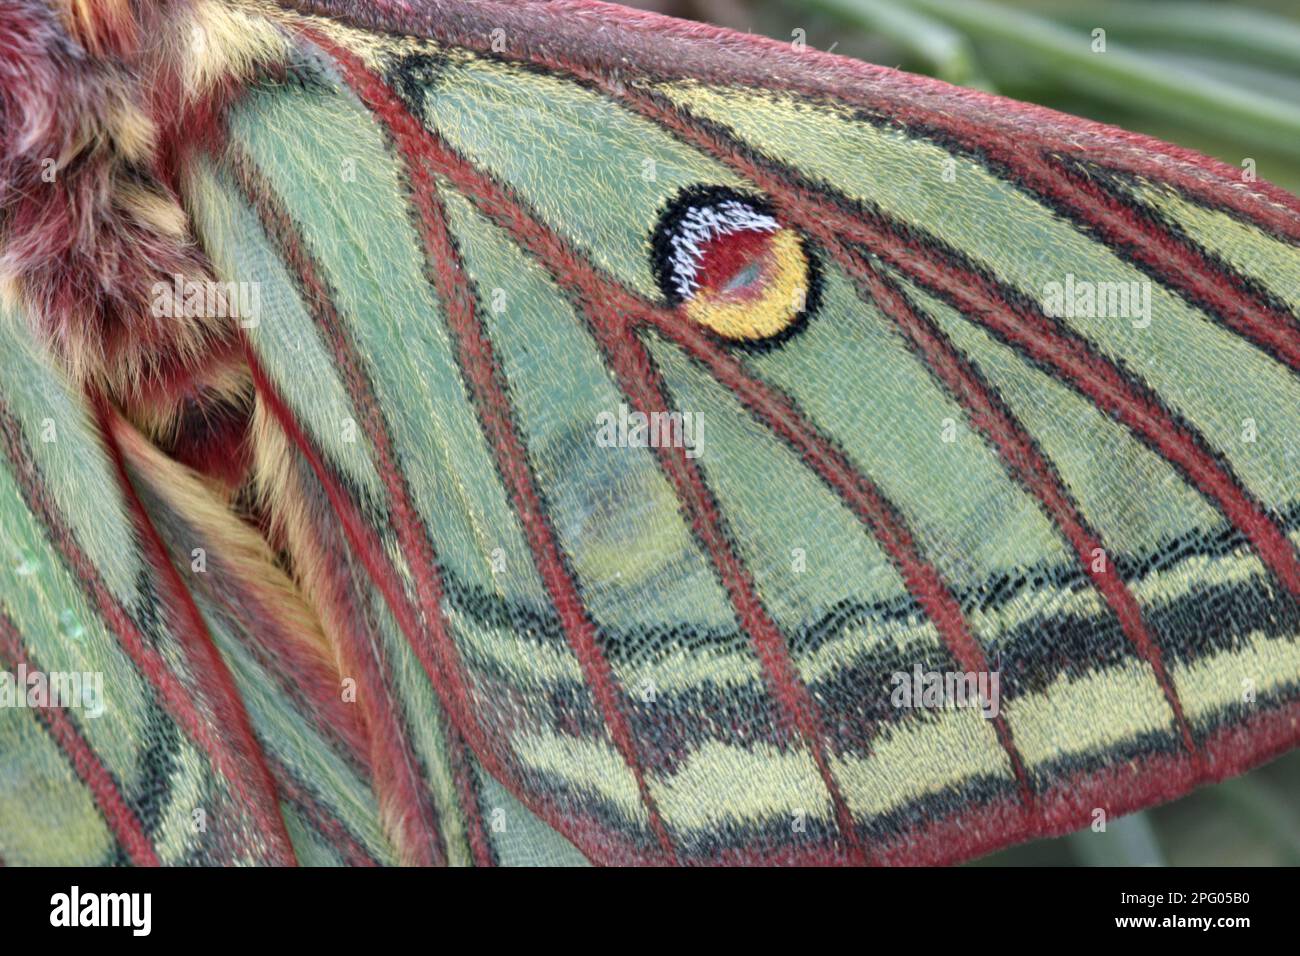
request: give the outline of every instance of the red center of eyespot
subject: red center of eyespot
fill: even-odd
[[[773,232],[759,230],[743,230],[715,236],[703,246],[697,266],[696,279],[700,289],[741,300],[753,298],[761,295],[767,283],[771,260],[770,249]]]

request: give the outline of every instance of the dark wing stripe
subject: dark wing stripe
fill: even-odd
[[[985,151],[986,163],[994,174],[1030,189],[1038,198],[1113,249],[1118,255],[1138,266],[1148,276],[1182,296],[1185,301],[1293,370],[1300,371],[1300,324],[1293,315],[1236,270],[1177,232],[1155,211],[1091,176],[1080,165],[1033,153],[1027,163],[1011,165],[1019,154],[1000,149]]]
[[[1222,194],[1233,192],[1232,186],[1225,190],[1222,186],[1210,193],[1200,190],[1180,188],[1177,183],[1164,183],[1175,188],[1182,199],[1203,209],[1223,214],[1238,223],[1259,230],[1271,239],[1289,244],[1300,249],[1300,225],[1297,225],[1295,212],[1284,227],[1275,227],[1272,221],[1257,215],[1258,210],[1253,206],[1248,212],[1238,204],[1224,203]],[[1096,159],[1092,157],[1083,157],[1072,161],[1078,166],[1098,173],[1110,180],[1112,188],[1139,182],[1143,177],[1115,163]],[[1290,203],[1300,206],[1300,200],[1286,192],[1285,197]]]
[[[1290,310],[1234,268],[1183,235],[1165,216],[1122,191],[1102,170],[1068,155],[1060,155],[1049,149],[1027,151],[993,130],[978,135],[958,127],[907,123],[905,132],[973,160],[993,175],[1018,188],[1108,246],[1112,251],[1227,329],[1249,341],[1272,358],[1300,371],[1300,324]],[[895,117],[870,115],[863,121],[896,126]]]
[[[464,739],[454,723],[448,721],[447,738],[450,749],[450,759],[468,832],[471,851],[476,865],[483,867],[494,867],[499,864],[489,836],[484,826],[484,816],[479,796],[480,792],[477,773],[471,763],[469,751]]]
[[[252,796],[266,800],[266,805],[254,804],[252,808],[282,863],[296,866],[296,858],[275,794],[275,784],[266,761],[266,756],[256,739],[248,713],[228,667],[218,651],[192,593],[179,575],[160,536],[130,479],[123,454],[112,431],[113,416],[119,414],[101,394],[92,400],[97,423],[116,470],[118,479],[151,563],[160,576],[162,588],[171,593],[177,610],[172,616],[176,635],[195,664],[195,677],[213,711],[212,716],[222,740],[226,741],[242,765],[235,781],[235,791],[242,794],[250,791],[249,784],[255,785]]]
[[[482,430],[515,513],[526,535],[535,565],[602,714],[611,739],[632,772],[653,833],[668,860],[676,859],[675,849],[646,780],[644,764],[625,712],[624,694],[600,646],[595,627],[551,525],[518,428],[513,406],[487,331],[476,311],[477,293],[467,275],[449,231],[445,211],[426,160],[423,128],[396,97],[349,52],[317,36],[315,40],[332,55],[362,102],[376,115],[395,145],[412,180],[411,199],[416,227],[424,243],[426,276],[437,291],[456,352],[456,358]]]
[[[1228,587],[1202,583],[1176,600],[1146,608],[1146,624],[1168,667],[1190,667],[1251,642],[1261,649],[1269,642],[1287,640],[1300,630],[1300,606],[1287,594],[1274,587],[1263,570],[1240,585]],[[863,698],[862,687],[889,686],[891,674],[910,668],[917,659],[891,644],[872,648],[845,638],[846,631],[871,634],[900,620],[915,621],[911,608],[897,608],[885,618],[859,603],[838,607],[820,620],[817,635],[802,629],[794,644],[807,652],[840,643],[842,665],[808,683],[815,699],[853,703],[852,715],[841,706],[834,709],[837,754],[868,758],[873,743],[910,718],[883,697]],[[1109,606],[1085,616],[1034,615],[998,637],[1002,667],[1001,699],[1005,708],[1022,697],[1044,694],[1057,679],[1100,675],[1133,662],[1132,649]],[[760,685],[749,683],[724,689],[708,682],[678,690],[662,691],[657,702],[675,717],[664,725],[647,754],[662,753],[665,764],[705,740],[730,740],[731,713],[740,706],[748,716],[757,716],[765,727],[752,738],[778,748],[783,742],[778,714]],[[580,681],[563,679],[552,686],[556,699],[569,700],[584,691]],[[945,655],[925,653],[920,659],[925,671],[946,670]],[[1087,583],[1076,561],[1070,564],[1067,581],[1072,589]],[[1185,552],[1184,560],[1214,554],[1214,547]],[[1204,736],[1206,719],[1203,715],[1193,722],[1199,742]],[[719,640],[720,634],[712,632],[698,635],[700,643]],[[1157,746],[1167,750],[1171,738],[1161,732]],[[1134,568],[1141,560],[1120,558],[1121,567]],[[1038,592],[1015,589],[1017,598],[1032,597]],[[1194,635],[1190,643],[1177,643],[1177,634]],[[1154,576],[1165,573],[1148,564]],[[734,643],[736,631],[724,636]],[[1195,769],[1183,754],[1188,770]]]
[[[1200,756],[1176,690],[1166,670],[1159,647],[1152,640],[1135,597],[1124,582],[1113,559],[1106,561],[1104,570],[1096,570],[1093,553],[1103,547],[1100,537],[1088,524],[1054,466],[991,385],[926,314],[911,302],[901,288],[859,255],[847,250],[830,234],[818,237],[833,250],[836,259],[858,286],[860,294],[876,303],[883,313],[890,317],[936,380],[965,409],[968,419],[1002,459],[1007,471],[1032,495],[1067,543],[1073,547],[1094,587],[1114,612],[1128,640],[1151,669],[1171,709],[1185,748],[1199,767]]]
[[[971,633],[957,600],[937,569],[925,559],[899,511],[874,484],[855,467],[833,441],[821,434],[782,391],[751,375],[744,365],[687,318],[661,310],[646,310],[643,318],[703,365],[718,382],[730,390],[758,421],[787,443],[865,525],[898,570],[906,586],[931,621],[962,670],[985,673],[989,665],[982,647]],[[1034,800],[1027,773],[1005,718],[1000,713],[993,723],[1018,782],[1025,805],[1032,808]]]
[[[959,252],[911,227],[865,208],[824,183],[813,187],[802,175],[756,152],[714,122],[684,115],[657,96],[625,87],[621,99],[646,117],[750,179],[773,198],[787,219],[811,235],[832,229],[841,239],[862,246],[943,300],[1124,423],[1143,442],[1167,460],[1250,540],[1256,551],[1288,590],[1300,597],[1300,562],[1295,549],[1266,510],[1244,487],[1228,466],[1193,425],[1174,413],[1147,386],[1101,354],[1081,335],[1047,318],[1030,298],[985,272]]]
[[[293,864],[292,847],[275,799],[272,781],[252,736],[244,710],[236,698],[228,698],[222,713],[230,719],[229,734],[240,746],[234,746],[230,738],[215,732],[195,707],[189,690],[184,687],[158,650],[147,641],[126,609],[119,603],[45,491],[44,482],[25,447],[21,427],[0,400],[0,438],[28,508],[45,527],[52,546],[83,589],[89,605],[94,608],[132,662],[192,740],[207,754],[213,768],[244,802],[279,861]],[[226,671],[205,633],[194,637],[187,633],[193,621],[174,621],[178,638],[198,662],[210,667],[210,674],[201,676],[204,688],[215,696],[224,689],[210,682]],[[144,516],[117,459],[118,477],[138,527]],[[147,541],[154,564],[164,571],[171,566],[157,540]],[[170,584],[186,593],[178,578]],[[152,527],[143,518],[145,531]],[[227,683],[224,690],[234,693]]]
[[[1300,568],[1295,549],[1190,423],[1177,421],[1152,393],[1096,353],[1084,340],[1061,328],[1075,371],[1065,372],[1062,364],[1035,356],[1036,364],[1056,369],[1056,375],[1123,420],[1149,446],[1171,462],[1249,538],[1259,554],[1291,592],[1300,596]],[[961,312],[988,324],[989,318],[1004,324],[1007,310],[1049,332],[1037,351],[1050,353],[1062,347],[1045,316],[1020,295],[968,265],[958,253],[935,259],[942,246],[930,239],[917,250],[908,227],[877,216],[889,237],[865,224],[866,211],[858,208],[846,216],[840,208],[836,216],[846,233],[884,257],[890,248],[926,266],[927,288],[954,304]],[[579,51],[538,53],[528,48],[501,57],[564,73],[626,105],[755,181],[774,197],[793,187],[790,177],[776,180],[755,170],[747,146],[708,121],[693,117],[687,123],[679,110],[656,95],[640,91],[590,65]],[[810,86],[804,72],[790,86],[817,95],[831,94],[884,112],[889,116],[943,130],[969,149],[1000,148],[1002,159],[1010,163],[1022,152],[1007,134],[904,103],[874,103],[860,93]],[[1231,189],[1224,189],[1216,200],[1235,206],[1285,236],[1300,236],[1300,225],[1291,209],[1262,201],[1252,205]],[[436,21],[416,14],[404,28],[484,52],[487,42],[451,17]],[[1124,166],[1172,182],[1194,194],[1203,183],[1189,173],[1183,175],[1177,162],[1149,170],[1130,155]],[[1276,327],[1252,325],[1252,333],[1269,342],[1286,337],[1286,327]],[[302,7],[321,6],[340,19],[367,22],[366,16],[351,16],[327,3],[301,3]],[[826,213],[824,209],[797,221],[806,229]],[[1029,179],[1042,172],[1012,164],[1010,168]],[[1001,341],[1025,339],[990,328]],[[769,90],[758,71],[751,81]],[[811,205],[822,205],[815,191],[811,191]],[[389,16],[382,13],[371,19],[382,22]],[[841,206],[857,206],[841,196]],[[1020,308],[1011,308],[1011,299],[1020,301]],[[902,239],[901,250],[889,239]],[[1080,347],[1087,360],[1078,362]],[[767,159],[762,165],[780,168]],[[905,274],[915,270],[899,265]],[[973,281],[975,291],[963,288]]]
[[[643,760],[630,729],[622,690],[599,644],[596,629],[551,526],[525,450],[488,333],[476,313],[477,294],[467,279],[448,231],[445,212],[433,191],[435,186],[407,137],[411,134],[391,126],[416,181],[414,196],[420,208],[430,278],[438,290],[469,394],[501,478],[510,495],[512,506],[526,535],[534,563],[558,615],[568,641],[599,706],[611,738],[633,774],[653,832],[667,859],[675,860],[675,849],[646,780]]]
[[[247,156],[232,146],[230,157],[236,180],[298,286],[302,299],[333,352],[352,400],[381,461],[378,467],[390,499],[390,510],[404,547],[415,553],[412,539],[424,536],[422,527],[417,530],[401,473],[393,465],[386,424],[378,408],[358,355],[333,304],[335,297],[285,209]],[[352,652],[352,663],[362,669],[367,687],[390,702],[378,715],[387,731],[377,735],[384,740],[397,733],[404,744],[384,761],[394,770],[395,795],[403,807],[402,817],[409,841],[407,848],[429,854],[428,862],[445,862],[445,848],[437,822],[437,812],[417,770],[389,692],[385,690],[382,652],[369,640],[363,624],[359,633],[345,635]],[[440,629],[439,592],[421,588],[421,597],[429,597],[432,603],[422,604],[427,631]],[[392,583],[392,574],[383,573],[384,564],[366,564],[377,584]],[[250,348],[250,361],[258,378],[258,393],[268,397],[273,394],[261,370],[252,361]],[[296,429],[290,431],[280,413],[275,416],[293,439],[300,436]],[[288,414],[279,401],[267,403],[274,412]],[[328,494],[333,485],[324,474],[317,474]],[[430,554],[426,579],[435,573]],[[305,444],[296,442],[305,455]]]
[[[474,295],[463,276],[428,167],[462,180],[483,178],[411,115],[402,102],[350,52],[316,34],[307,37],[331,55],[358,96],[385,123],[416,179],[415,200],[420,207],[429,262],[458,345],[460,365],[470,378],[470,393],[534,552],[534,557],[584,671],[595,690],[614,740],[634,773],[664,851],[673,856],[672,846],[649,791],[624,714],[618,709],[613,674],[595,642],[594,631],[546,519],[511,412],[487,334],[474,313]],[[789,657],[787,642],[761,604],[751,577],[730,545],[717,508],[694,462],[686,458],[684,449],[659,448],[658,457],[712,560],[773,686],[773,691],[808,745],[834,804],[839,828],[850,845],[858,843],[852,816],[831,771],[816,710]],[[595,316],[588,296],[582,296],[583,311],[629,399],[642,412],[667,409],[667,401],[642,345],[621,322],[610,323]],[[497,186],[495,193],[502,209],[512,205]],[[515,205],[514,218],[521,223],[528,214]],[[482,192],[472,187],[465,192],[477,201]],[[622,312],[612,302],[611,314]]]
[[[321,283],[323,279],[297,234],[293,223],[249,158],[232,145],[228,151],[239,188],[261,219],[269,237],[275,243],[291,272],[312,281],[304,287],[315,291],[304,299],[318,321],[330,320],[321,327],[341,369],[348,390],[379,458],[377,467],[388,494],[398,540],[416,575],[420,606],[412,606],[377,537],[327,468],[279,397],[250,346],[246,351],[259,395],[264,397],[274,417],[307,461],[343,525],[345,535],[375,581],[449,713],[489,771],[546,822],[583,847],[598,846],[609,851],[611,863],[641,856],[622,836],[592,820],[574,817],[573,811],[542,794],[532,794],[520,784],[521,775],[502,758],[481,723],[473,705],[464,668],[441,611],[445,592],[426,531],[406,492],[404,479],[397,469],[386,424],[361,371],[360,362]],[[462,779],[457,789],[467,793],[470,785]]]
[[[877,537],[901,571],[905,582],[935,623],[956,659],[969,671],[988,669],[983,650],[970,634],[957,603],[936,570],[922,558],[895,508],[796,410],[788,398],[755,379],[727,352],[718,348],[691,323],[640,298],[602,274],[512,197],[490,176],[474,168],[431,133],[425,132],[431,148],[437,150],[439,170],[551,273],[555,282],[577,301],[626,390],[636,389],[646,411],[666,407],[662,391],[653,381],[650,360],[628,323],[646,324],[657,328],[707,366],[712,374],[821,475]],[[787,645],[774,624],[765,625],[753,615],[762,605],[748,596],[753,583],[732,554],[715,505],[693,462],[679,449],[659,449],[661,463],[690,514],[697,535],[703,526],[716,537],[702,541],[711,554],[751,639],[760,640],[769,631],[776,645],[758,653],[778,689],[786,677],[798,681],[788,661]],[[1028,778],[1005,721],[998,721],[998,735],[1008,754],[1027,806],[1034,803]],[[797,699],[781,698],[806,734],[820,740],[805,716],[816,711],[796,706]],[[807,693],[801,683],[788,688],[802,697]]]
[[[853,817],[832,770],[826,752],[824,727],[817,707],[795,667],[789,649],[789,641],[764,606],[753,579],[736,550],[717,503],[706,482],[698,462],[687,457],[684,448],[661,445],[654,449],[661,468],[673,487],[697,540],[702,544],[761,663],[771,696],[780,703],[782,723],[792,726],[808,746],[833,805],[839,831],[860,858],[865,856]],[[622,391],[636,410],[647,415],[671,409],[666,388],[644,345],[620,315],[598,316],[599,307],[585,309],[588,323],[598,341],[604,358],[614,371]]]
[[[153,845],[135,812],[129,807],[113,774],[104,764],[73,721],[60,706],[45,706],[33,711],[36,718],[64,754],[77,776],[90,792],[108,828],[112,832],[130,860],[136,865],[159,866],[160,862]],[[16,626],[4,611],[0,609],[0,659],[14,669],[24,665],[29,671],[39,671],[39,667],[25,651],[23,640]]]
[[[541,3],[491,0],[428,0],[413,4],[390,2],[358,5],[350,0],[277,0],[279,6],[386,33],[420,36],[473,51],[493,59],[527,64],[599,86],[608,94],[631,77],[699,81],[718,86],[744,85],[768,92],[826,98],[870,110],[902,124],[929,128],[975,151],[991,149],[1021,175],[1026,131],[1062,155],[1088,157],[1118,170],[1170,184],[1202,204],[1241,215],[1245,220],[1278,236],[1300,241],[1300,201],[1282,189],[1264,182],[1242,183],[1240,170],[1185,149],[1025,103],[1019,103],[922,77],[757,37],[740,42],[734,32],[634,11],[617,18],[618,29],[609,29],[609,15],[597,8],[555,0]],[[591,43],[592,32],[602,29],[604,43]],[[543,45],[533,40],[543,29],[547,39]]]
[[[302,816],[341,856],[344,863],[349,866],[374,867],[380,864],[342,820],[337,817],[295,773],[272,753],[267,758],[280,787],[282,798],[294,807]]]
[[[532,791],[520,784],[522,777],[491,742],[471,702],[464,673],[454,646],[449,651],[431,650],[418,610],[410,601],[377,535],[325,464],[309,438],[302,431],[290,409],[284,403],[251,347],[246,346],[246,356],[257,392],[290,441],[303,456],[326,495],[352,551],[361,560],[407,638],[448,711],[486,769],[518,799],[545,822],[587,852],[597,852],[594,862],[624,863],[641,858],[641,851],[623,834],[587,816],[575,814],[571,806],[562,805],[545,792]],[[455,669],[444,682],[439,668],[448,658]],[[474,789],[467,781],[460,781],[461,792],[468,793]]]

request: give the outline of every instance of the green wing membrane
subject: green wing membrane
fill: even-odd
[[[5,455],[0,469],[6,548],[0,616],[0,647],[10,698],[0,713],[5,756],[0,803],[0,852],[7,863],[98,864],[117,862],[187,862],[206,852],[227,862],[276,862],[290,853],[281,833],[263,831],[270,798],[246,760],[216,732],[219,701],[185,638],[163,583],[153,571],[119,485],[115,467],[80,401],[17,332],[19,318],[4,316],[0,407]],[[20,666],[37,675],[80,691],[60,707],[47,707],[37,685],[16,686]]]
[[[0,428],[5,453],[0,463],[6,553],[0,568],[0,669],[5,673],[4,706],[0,708],[0,857],[9,865],[376,863],[396,858],[381,829],[366,760],[347,744],[352,717],[328,712],[339,691],[331,668],[307,660],[273,614],[255,603],[266,596],[223,562],[258,537],[250,530],[217,540],[171,507],[167,495],[193,493],[196,480],[172,464],[165,495],[149,473],[122,459],[119,439],[144,448],[143,438],[103,430],[116,413],[105,408],[101,420],[19,332],[21,319],[7,314],[0,326]]]
[[[1009,134],[976,102],[946,132],[924,117],[814,90],[768,89],[742,72],[700,83],[626,58],[627,69],[526,45],[491,54],[450,27],[428,29],[444,41],[392,38],[286,14],[295,52],[283,80],[252,86],[228,116],[229,149],[191,168],[184,191],[201,242],[223,279],[260,283],[264,310],[246,336],[264,424],[294,462],[294,478],[268,483],[271,507],[301,513],[294,563],[322,548],[351,554],[313,572],[361,684],[369,710],[379,792],[415,820],[396,842],[403,860],[563,863],[576,847],[593,862],[942,862],[1131,810],[1250,767],[1295,743],[1299,702],[1300,366],[1296,365],[1300,214],[1204,165],[1185,175],[1151,144],[1088,126],[1078,153],[1056,163],[1062,120],[1043,114],[1040,151],[1005,151]],[[696,330],[659,292],[650,240],[661,214],[689,187],[759,193],[807,238],[821,273],[815,308],[795,334],[757,346],[731,346]],[[601,445],[597,423],[622,407],[699,415],[698,451]],[[908,706],[898,692],[928,674],[998,675],[994,707]],[[1052,285],[1132,292],[1124,315],[1078,301],[1047,315]],[[353,605],[366,609],[355,627],[338,624]]]

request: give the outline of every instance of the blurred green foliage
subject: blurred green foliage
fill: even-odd
[[[636,5],[787,40],[800,28],[811,46],[997,93],[1148,134],[1239,165],[1253,157],[1260,177],[1300,194],[1300,5],[1294,0],[1213,3],[1188,0],[692,0],[632,1]],[[1176,802],[1110,822],[1105,833],[1087,831],[1009,849],[972,865],[1300,865],[1300,753],[1293,753],[1242,777],[1197,791]],[[1094,31],[1105,30],[1105,53],[1094,52]]]

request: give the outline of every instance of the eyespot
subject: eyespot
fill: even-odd
[[[693,187],[679,194],[663,212],[652,238],[653,269],[667,303],[681,309],[689,318],[725,339],[738,342],[765,342],[795,331],[815,308],[819,283],[816,261],[809,253],[802,234],[782,223],[764,200],[726,187]]]

